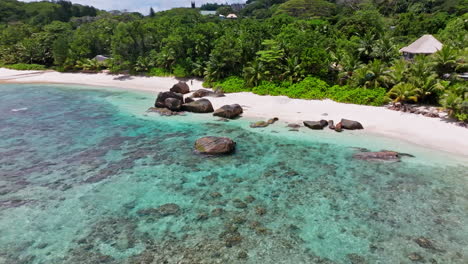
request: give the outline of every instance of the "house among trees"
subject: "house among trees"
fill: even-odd
[[[226,18],[231,19],[237,19],[238,18],[236,14],[231,14],[233,13],[229,14],[226,16]]]
[[[422,55],[427,55],[432,54],[442,49],[443,45],[443,44],[434,37],[431,35],[423,35],[423,36],[408,46],[401,49],[400,48],[400,53],[403,53],[403,56],[407,59],[412,59],[415,55],[424,54]]]

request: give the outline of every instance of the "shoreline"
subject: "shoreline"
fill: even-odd
[[[239,103],[244,109],[243,117],[250,119],[263,120],[275,117],[279,118],[281,122],[302,124],[304,120],[318,120],[322,119],[338,121],[344,118],[361,122],[365,128],[363,132],[400,140],[407,143],[468,158],[468,129],[460,127],[453,123],[437,118],[431,118],[409,113],[395,111],[380,107],[339,103],[329,100],[315,100],[293,99],[283,96],[262,96],[247,92],[226,94],[226,97],[208,98],[212,103],[215,109],[227,104]],[[119,75],[114,75],[103,73],[61,73],[53,71],[19,71],[0,68],[0,84],[59,84],[82,85],[123,89],[132,91],[149,92],[154,93],[155,99],[158,92],[167,91],[180,79],[172,77],[154,77]],[[193,79],[193,86],[189,78],[188,84],[191,90],[203,89],[201,80]]]

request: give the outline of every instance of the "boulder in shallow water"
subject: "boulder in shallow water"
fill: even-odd
[[[328,123],[328,125],[329,129],[334,130],[335,128],[334,121],[333,120],[329,120]]]
[[[166,107],[167,108],[172,111],[179,111],[181,108],[182,103],[179,99],[173,98],[166,98],[164,102]]]
[[[258,122],[251,123],[250,126],[251,128],[255,128],[266,127],[270,124],[269,123],[264,121],[256,121]]]
[[[378,152],[362,152],[356,153],[352,156],[356,159],[364,160],[369,161],[391,161],[393,162],[400,161],[400,156],[398,152],[392,151],[380,151]]]
[[[225,105],[218,109],[212,114],[215,116],[217,116],[226,118],[230,118],[230,119],[238,117],[239,115],[243,113],[243,111],[242,107],[238,104],[233,104],[231,105]]]
[[[176,84],[169,90],[172,92],[178,93],[181,94],[185,94],[190,93],[190,89],[187,83],[185,82],[180,82]]]
[[[196,152],[203,154],[217,155],[228,154],[234,152],[236,144],[232,139],[224,137],[219,137],[209,136],[198,139],[195,143],[195,148]]]
[[[206,99],[199,99],[199,100],[182,105],[182,109],[186,111],[197,113],[209,113],[214,112],[213,106],[212,105],[210,101]]]
[[[341,119],[342,128],[345,129],[352,130],[359,129],[363,129],[363,128],[362,124],[357,121],[350,120],[346,119]]]
[[[303,122],[305,126],[311,129],[317,130],[321,130],[322,129],[328,125],[328,122],[325,120],[321,120],[319,121],[305,121]]]
[[[337,123],[334,129],[336,132],[342,132],[342,123],[340,122],[338,123]]]
[[[166,99],[169,98],[174,98],[180,100],[182,103],[183,101],[183,95],[178,93],[170,92],[170,91],[168,92],[163,92],[159,93],[157,98],[155,102],[155,107],[159,108],[163,108],[166,107],[165,102]]]

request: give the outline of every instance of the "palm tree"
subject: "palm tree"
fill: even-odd
[[[378,58],[386,63],[390,62],[390,61],[398,56],[398,53],[396,47],[393,42],[393,39],[387,35],[386,35],[381,38],[381,39],[377,40],[375,44],[371,53],[372,57],[377,58]]]
[[[444,94],[440,101],[440,103],[444,108],[448,110],[448,114],[451,116],[459,109],[463,101],[461,97],[457,94],[451,91],[448,91],[448,92]]]
[[[436,72],[441,76],[446,73],[451,73],[454,69],[457,63],[457,55],[458,55],[456,50],[449,46],[443,46],[443,48],[435,53],[432,57],[432,60],[434,64]]]
[[[280,75],[280,79],[283,80],[287,80],[292,83],[299,81],[303,78],[302,73],[302,68],[298,57],[294,56],[296,57],[291,57],[286,59],[286,64],[284,68],[284,72]]]
[[[359,42],[359,46],[358,50],[360,54],[361,59],[365,62],[367,62],[371,60],[374,47],[375,39],[376,36],[370,32],[368,32],[363,36],[362,36]]]
[[[390,79],[388,75],[388,69],[384,63],[380,60],[376,59],[371,62],[365,67],[366,71],[366,80],[364,84],[365,87],[369,88],[388,87],[390,82]]]
[[[402,103],[412,101],[417,102],[418,100],[418,94],[420,94],[420,90],[412,84],[403,82],[394,86],[387,94],[393,101],[394,103],[398,102]]]
[[[395,85],[401,82],[405,81],[408,69],[408,64],[405,59],[401,59],[394,62],[392,68],[391,66],[390,71],[388,74],[392,84]]]
[[[263,63],[256,60],[249,64],[249,66],[244,68],[244,77],[246,81],[246,85],[249,87],[253,87],[258,86],[258,85],[265,77],[265,69]]]

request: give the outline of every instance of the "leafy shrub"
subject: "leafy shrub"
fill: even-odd
[[[284,95],[285,95],[291,98],[310,99],[326,99],[326,92],[329,87],[327,83],[317,78],[313,77],[308,77],[300,82],[292,85],[286,89]]]
[[[234,76],[228,78],[221,82],[214,82],[212,85],[213,88],[222,90],[225,93],[233,93],[245,91],[250,91],[250,89],[246,87],[245,82],[242,78]]]
[[[187,71],[184,67],[180,65],[176,65],[173,70],[173,75],[176,77],[180,78],[184,78],[188,76],[189,75]]]
[[[44,70],[47,68],[43,65],[35,64],[31,64],[19,63],[18,64],[2,65],[1,66],[9,69],[18,70]]]
[[[152,76],[163,77],[171,76],[171,74],[163,68],[151,68],[147,74],[148,76]]]
[[[387,102],[386,91],[384,88],[369,89],[357,88],[352,88],[348,86],[341,86],[335,85],[328,90],[328,98],[338,102],[358,104],[367,105],[380,106]]]

